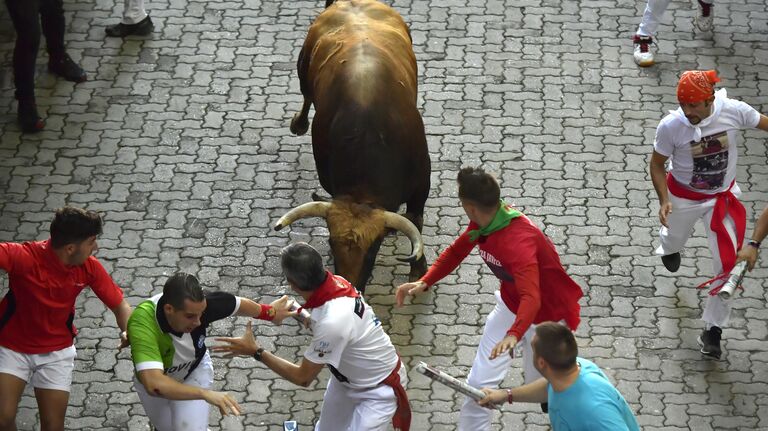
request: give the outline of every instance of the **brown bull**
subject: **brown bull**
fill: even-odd
[[[406,260],[411,262],[410,279],[416,279],[425,273],[426,267],[421,238],[424,205],[430,189],[430,162],[423,123],[417,108],[417,69],[408,28],[398,13],[388,6],[373,0],[350,0],[333,3],[319,16],[310,28],[297,63],[300,86],[305,102],[291,122],[291,132],[300,135],[307,132],[309,108],[314,104],[316,113],[312,125],[313,152],[321,185],[332,197],[332,202],[313,202],[302,205],[282,217],[274,228],[278,230],[300,218],[314,216],[325,217],[330,232],[330,244],[338,273],[363,291],[370,276],[381,241],[389,229],[401,230],[412,240],[413,252]],[[403,202],[407,204],[405,217],[395,214]]]

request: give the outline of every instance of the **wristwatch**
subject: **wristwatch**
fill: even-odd
[[[253,355],[254,359],[260,362],[262,362],[262,355],[265,350],[265,349],[261,347],[256,350],[256,351]]]
[[[753,240],[749,240],[748,243],[748,245],[756,249],[759,249],[761,242]]]
[[[512,389],[508,389],[506,390],[507,394],[507,403],[512,404],[513,402],[513,396]]]

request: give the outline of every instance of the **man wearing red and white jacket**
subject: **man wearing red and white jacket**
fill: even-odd
[[[276,373],[297,385],[308,387],[326,365],[333,374],[324,396],[320,417],[314,431],[386,431],[392,425],[396,430],[409,431],[411,412],[405,389],[407,373],[389,337],[384,331],[378,318],[356,289],[345,279],[331,273],[324,268],[320,254],[310,245],[299,242],[284,248],[281,253],[281,266],[291,288],[306,300],[304,307],[311,312],[310,322],[313,338],[300,364],[296,364],[267,351],[256,342],[249,325],[244,336],[239,338],[216,338],[227,344],[215,347],[213,351],[252,356]]]
[[[524,382],[531,382],[542,377],[533,365],[533,355],[530,343],[536,323],[547,321],[562,321],[573,331],[579,324],[579,300],[583,294],[581,288],[565,273],[553,244],[532,221],[501,201],[499,185],[494,177],[480,168],[461,169],[458,175],[459,195],[462,205],[471,222],[465,232],[445,250],[420,281],[401,285],[397,288],[396,299],[398,306],[402,305],[406,296],[419,294],[453,271],[477,245],[481,257],[501,282],[501,289],[495,293],[497,305],[487,318],[477,353],[467,380],[474,387],[497,387],[504,378],[513,356],[504,354],[521,341],[524,354]],[[468,396],[462,407],[459,420],[459,431],[471,431],[489,429],[493,412],[480,406]]]

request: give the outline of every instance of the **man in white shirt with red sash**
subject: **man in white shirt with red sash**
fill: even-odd
[[[306,301],[304,308],[310,310],[313,339],[299,365],[281,358],[259,346],[254,337],[249,322],[245,335],[239,338],[216,338],[227,344],[215,347],[214,351],[253,356],[279,375],[300,386],[309,386],[326,364],[334,376],[329,380],[319,420],[314,431],[369,431],[388,430],[390,422],[398,430],[408,431],[410,427],[411,412],[404,386],[407,382],[407,374],[394,347],[371,308],[348,281],[326,270],[319,253],[307,243],[296,243],[284,248],[281,253],[281,265],[290,287]]]
[[[677,89],[677,96],[680,107],[662,119],[657,129],[650,166],[651,177],[660,202],[659,218],[662,225],[660,232],[660,245],[656,251],[669,271],[676,272],[680,265],[680,253],[691,234],[697,220],[703,219],[713,260],[713,272],[712,289],[703,313],[705,328],[698,340],[702,353],[719,360],[721,354],[720,341],[723,327],[729,322],[730,300],[724,300],[716,295],[736,261],[736,251],[742,248],[746,223],[746,210],[737,198],[742,193],[736,183],[737,147],[741,129],[756,128],[768,131],[768,119],[746,103],[728,98],[725,89],[714,92],[714,84],[720,80],[715,71],[705,71],[687,71],[682,74]],[[665,163],[671,158],[671,169],[668,175],[665,171]]]

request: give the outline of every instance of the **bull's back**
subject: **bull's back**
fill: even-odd
[[[304,48],[310,55],[308,72],[316,102],[330,90],[336,80],[343,80],[350,85],[343,89],[349,94],[343,96],[361,98],[358,103],[367,103],[363,99],[375,94],[375,86],[385,90],[395,83],[402,87],[415,105],[416,101],[416,63],[407,26],[396,10],[377,1],[369,0],[338,1],[320,15],[310,29]],[[342,96],[335,92],[331,95],[335,98]],[[356,86],[359,91],[354,94]]]
[[[377,1],[355,0],[337,2],[318,17],[310,30],[304,49],[310,56],[307,78],[312,90],[316,114],[312,125],[313,149],[321,184],[333,196],[348,195],[358,201],[370,201],[389,209],[395,209],[415,193],[425,194],[429,187],[429,159],[423,123],[417,107],[417,70],[407,26],[396,11]]]

